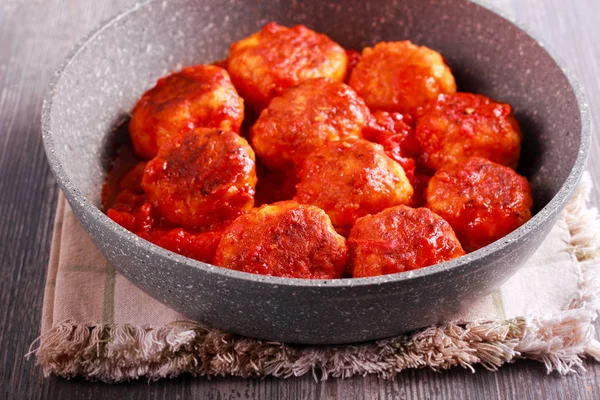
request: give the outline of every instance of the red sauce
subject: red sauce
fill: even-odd
[[[146,162],[139,159],[134,155],[130,143],[126,142],[121,144],[103,187],[103,207],[107,212],[107,216],[126,229],[155,244],[166,249],[203,262],[212,263],[219,242],[223,233],[223,227],[217,226],[214,230],[205,232],[188,230],[170,224],[147,199],[143,191],[141,184]]]
[[[350,78],[352,72],[355,67],[359,62],[361,58],[361,53],[355,50],[346,50],[346,54],[348,58],[348,62],[346,76],[345,82],[347,83]]]

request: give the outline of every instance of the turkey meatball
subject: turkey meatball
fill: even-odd
[[[293,201],[284,201],[254,209],[238,218],[226,229],[217,249],[215,264],[227,268],[251,273],[283,277],[313,279],[323,279],[340,278],[344,273],[347,254],[345,239],[336,233],[328,217],[322,209],[308,205],[301,205]]]
[[[172,223],[185,228],[206,229],[214,225],[231,220],[253,207],[253,197],[257,180],[256,176],[254,152],[245,140],[234,132],[205,128],[200,128],[168,143],[159,150],[157,157],[148,162],[143,178],[142,185],[149,201]]]
[[[401,204],[408,204],[411,200],[413,189],[400,165],[389,157],[380,145],[363,140],[352,142],[331,142],[309,155],[299,173],[299,182],[296,186],[296,195],[294,199],[300,203],[311,204],[321,208],[325,211],[340,234],[346,235],[357,219],[365,215],[379,212],[389,207]]]
[[[499,239],[513,231],[531,218],[531,209],[533,202],[530,187],[526,178],[507,167],[482,158],[472,158],[467,161],[438,170],[429,182],[427,190],[427,207],[447,221],[454,229],[465,250],[474,251]]]
[[[136,154],[145,160],[155,157],[159,148],[172,138],[176,138],[197,127],[208,127],[239,132],[244,115],[244,107],[243,100],[237,93],[226,70],[213,65],[196,65],[159,79],[155,87],[143,94],[134,109],[129,127],[131,139]]]
[[[363,49],[361,58],[351,73],[349,83],[365,101],[372,110],[378,110],[411,114],[415,116],[423,106],[436,98],[441,93],[456,93],[455,81],[450,69],[446,64],[442,56],[437,52],[429,48],[416,46],[409,41],[399,42],[381,42],[371,48],[367,47]]]
[[[271,22],[260,31],[231,45],[227,62],[227,68],[237,89],[250,107],[257,111],[264,109],[269,103],[272,98],[280,94],[283,89],[296,85],[307,79],[321,77],[328,77],[335,81],[343,82],[346,72],[348,58],[344,49],[325,35],[317,33],[301,25],[290,28]]]
[[[325,78],[307,80],[298,86],[285,90],[281,96],[273,99],[268,108],[264,110],[251,130],[251,142],[257,154],[263,162],[271,168],[288,169],[300,166],[306,157],[313,151],[323,146],[326,142],[339,140],[346,141],[361,138],[363,128],[369,121],[371,117],[368,109],[364,103],[348,85]]]
[[[435,103],[430,105],[419,120],[416,129],[416,136],[422,147],[426,164],[431,168],[438,169],[447,165],[464,161],[471,157],[482,157],[503,165],[516,168],[520,152],[521,134],[518,124],[512,114],[510,105],[496,102],[486,96],[467,93],[457,93],[452,95],[440,95]]]
[[[401,205],[383,211],[375,215],[369,215],[358,219],[351,231],[348,241],[349,255],[349,267],[354,277],[365,277],[383,275],[417,269],[429,266],[458,257],[465,254],[450,225],[440,217],[426,208],[412,208]]]

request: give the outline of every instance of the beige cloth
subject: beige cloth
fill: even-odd
[[[41,338],[31,346],[45,373],[67,377],[78,376],[110,382],[142,377],[153,379],[173,376],[183,373],[252,376],[272,375],[286,377],[310,372],[322,378],[374,373],[389,377],[406,368],[428,367],[442,369],[460,365],[467,368],[478,363],[492,369],[518,358],[531,358],[544,362],[548,369],[566,373],[582,367],[581,358],[587,354],[598,358],[600,350],[594,336],[592,321],[596,318],[598,307],[599,246],[597,212],[585,205],[591,188],[590,178],[586,174],[580,187],[546,240],[526,265],[498,290],[463,309],[452,322],[395,338],[360,345],[329,347],[291,346],[275,343],[268,343],[205,329],[147,295],[122,276],[106,261],[79,224],[63,197],[59,200],[44,300]]]

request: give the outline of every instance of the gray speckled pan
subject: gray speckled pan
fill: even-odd
[[[302,1],[292,4],[282,1],[158,0],[140,3],[90,35],[71,55],[55,77],[44,104],[42,122],[45,147],[52,168],[75,213],[103,254],[130,280],[157,299],[190,317],[217,328],[262,339],[321,344],[345,343],[381,338],[442,321],[475,298],[489,292],[507,280],[530,256],[546,236],[582,174],[590,144],[590,124],[587,107],[580,90],[568,73],[537,41],[509,21],[479,5],[463,0]],[[252,33],[271,20],[288,25],[300,23],[327,34],[347,48],[359,48],[379,41],[408,39],[441,51],[454,71],[460,90],[480,92],[512,104],[525,135],[520,171],[530,178],[534,194],[536,216],[521,228],[489,246],[461,258],[421,270],[373,278],[310,281],[252,275],[200,263],[154,246],[110,221],[99,209],[100,193],[114,139],[113,127],[131,110],[138,97],[160,77],[176,67],[224,59],[231,43]]]

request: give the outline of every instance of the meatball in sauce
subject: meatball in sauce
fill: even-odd
[[[216,129],[203,128],[192,131],[160,148],[158,156],[147,163],[142,182],[142,186],[149,201],[172,223],[182,227],[199,229],[206,228],[232,220],[253,207],[256,176],[254,152],[245,139],[230,131],[223,131]]]
[[[344,49],[325,35],[317,33],[301,25],[290,28],[272,22],[268,24],[260,31],[231,45],[227,61],[227,68],[236,87],[249,106],[258,112],[267,107],[272,98],[281,94],[283,90],[312,78],[326,77],[342,83],[346,75],[348,57]]]
[[[223,237],[218,246],[214,264],[222,267],[257,274],[294,278],[317,279],[326,279],[341,278],[345,270],[347,251],[345,239],[336,233],[326,213],[315,206],[299,204],[293,201],[284,201],[254,209],[240,217],[226,229]]]
[[[239,133],[244,116],[244,104],[233,85],[226,70],[213,65],[196,65],[159,79],[155,87],[144,93],[134,108],[129,128],[134,150],[137,156],[143,159],[151,159],[158,153],[158,149],[170,140],[181,136],[197,127],[207,127],[233,131]]]
[[[402,205],[387,209],[375,215],[369,215],[358,219],[351,231],[348,239],[349,257],[349,270],[354,278],[383,275],[418,269],[456,258],[465,254],[450,225],[440,217],[426,208],[412,208]]]
[[[263,110],[258,120],[251,129],[251,142],[262,162],[273,168],[290,169],[299,167],[308,155],[330,141],[348,141],[361,138],[363,128],[369,123],[371,116],[369,110],[362,99],[348,85],[325,78],[306,80],[297,86],[285,90],[282,95],[273,99],[267,109]]]
[[[437,52],[424,46],[417,46],[409,41],[400,42],[381,42],[372,47],[367,47],[363,49],[360,60],[353,69],[350,77],[349,83],[365,101],[370,109],[393,112],[406,113],[416,116],[420,110],[441,93],[456,93],[455,81],[451,71],[441,55]]]
[[[389,157],[380,145],[363,140],[352,142],[331,142],[309,155],[299,172],[299,182],[296,186],[296,194],[294,198],[297,202],[318,206],[328,214],[339,233],[347,235],[357,219],[368,214],[378,213],[389,207],[401,204],[409,204],[413,194],[413,189],[400,165]]]
[[[533,203],[530,186],[526,178],[519,175],[512,169],[485,159],[475,157],[464,162],[440,169],[430,180],[427,191],[427,207],[447,221],[451,225],[466,251],[473,251],[485,246],[503,237],[519,227],[531,218],[531,208]]]
[[[469,157],[483,157],[495,162],[515,169],[519,158],[521,141],[521,132],[518,124],[513,116],[510,105],[497,102],[485,96],[467,93],[457,93],[453,95],[440,95],[435,102],[428,107],[418,121],[416,129],[416,136],[423,150],[426,164],[433,169],[438,169],[450,164],[466,161]]]

